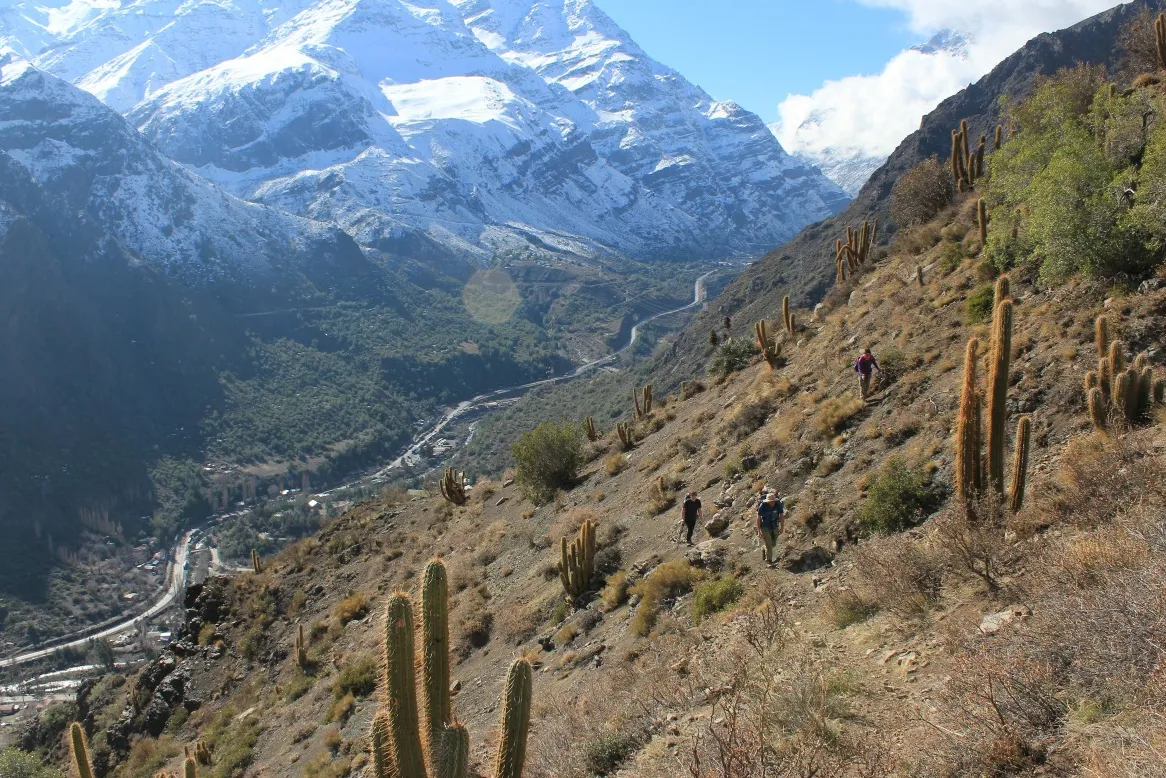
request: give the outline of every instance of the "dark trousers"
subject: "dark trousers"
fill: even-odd
[[[684,522],[687,529],[687,535],[686,542],[691,544],[692,540],[692,536],[696,525],[696,516],[689,518],[685,517]]]

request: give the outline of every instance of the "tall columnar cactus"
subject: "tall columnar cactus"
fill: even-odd
[[[464,725],[457,723],[445,729],[441,741],[437,764],[437,775],[441,778],[470,778],[469,763],[470,740],[468,731]]]
[[[252,565],[254,573],[262,573],[263,569],[261,558],[256,549],[252,549],[251,554]]]
[[[1010,280],[1007,275],[1001,275],[996,281],[994,291],[993,311],[1005,300],[1011,298]]]
[[[1154,375],[1152,368],[1145,366],[1140,370],[1139,388],[1137,406],[1139,419],[1144,418],[1149,414],[1153,403],[1153,397]]]
[[[1109,319],[1103,315],[1099,315],[1095,321],[1095,343],[1097,351],[1097,359],[1103,359],[1107,358],[1110,345],[1110,328]]]
[[[1097,388],[1099,385],[1099,377],[1097,371],[1087,371],[1084,378],[1084,390],[1087,395],[1093,388]]]
[[[1125,371],[1127,366],[1124,345],[1119,339],[1111,342],[1108,356],[1110,376],[1114,379],[1121,373]]]
[[[986,137],[981,135],[975,154],[975,173],[977,178],[981,178],[983,175],[983,166],[986,148]]]
[[[469,736],[463,725],[456,723],[447,701],[444,706],[430,707],[429,690],[443,685],[445,700],[449,700],[448,640],[430,640],[441,635],[446,624],[438,623],[449,614],[445,582],[441,561],[431,562],[422,577],[420,638],[423,644],[420,655],[414,656],[413,605],[406,594],[393,593],[386,606],[382,687],[382,709],[373,716],[370,735],[372,778],[469,778]],[[532,671],[528,662],[518,659],[509,668],[501,701],[502,712],[496,778],[520,778],[529,734],[532,693]],[[415,667],[421,667],[423,704],[419,709],[415,683]],[[427,661],[426,653],[438,654],[433,661]]]
[[[466,488],[466,482],[464,473],[458,473],[451,467],[446,467],[439,485],[443,498],[452,504],[460,506],[465,505],[467,501]]]
[[[786,331],[792,332],[790,325],[790,306],[789,295],[784,295],[782,302],[782,309],[783,325]]]
[[[987,393],[989,422],[987,435],[988,451],[988,469],[989,481],[998,494],[1003,494],[1004,484],[1006,421],[1007,410],[1006,405],[1012,340],[1013,305],[1011,300],[1005,299],[995,309]]]
[[[524,765],[532,699],[532,669],[528,662],[517,660],[510,665],[503,690],[500,720],[501,736],[498,745],[495,773],[496,778],[520,778]]]
[[[198,778],[197,761],[192,758],[188,757],[184,759],[183,768],[183,778]]]
[[[998,124],[995,129],[994,140],[994,150],[1000,150],[1002,146],[1003,136],[1003,129],[1002,125]]]
[[[970,153],[969,144],[969,129],[967,120],[965,119],[960,121],[959,129],[962,147],[962,153],[965,160],[967,159]]]
[[[421,659],[423,684],[421,688],[422,705],[425,715],[425,743],[428,753],[433,754],[440,748],[443,730],[452,722],[450,690],[449,639],[448,624],[448,587],[445,566],[437,560],[428,563],[423,571],[420,593],[421,621]]]
[[[634,433],[630,424],[626,423],[619,423],[616,427],[616,433],[622,447],[625,451],[632,449],[634,445]]]
[[[1009,497],[1009,506],[1011,511],[1016,512],[1020,510],[1023,505],[1026,485],[1031,431],[1031,417],[1024,415],[1018,419],[1014,457],[1012,467],[1012,476]]]
[[[988,217],[985,203],[983,198],[977,199],[977,221],[981,247],[986,246],[987,238]]]
[[[776,369],[779,365],[779,361],[781,353],[781,345],[769,337],[766,321],[763,320],[756,323],[755,328],[755,333],[759,349],[768,366],[771,370]]]
[[[200,739],[196,742],[194,754],[195,758],[198,764],[207,765],[211,765],[212,761],[212,756],[209,748],[204,740]]]
[[[1110,364],[1107,358],[1098,359],[1098,386],[1101,391],[1108,402],[1112,394],[1112,375],[1110,372]]]
[[[593,417],[587,416],[584,422],[584,429],[586,437],[590,442],[594,442],[598,440],[599,436]],[[715,331],[713,335],[715,338]]]
[[[1156,19],[1154,24],[1157,62],[1160,69],[1166,69],[1166,13],[1160,13]]]
[[[974,338],[967,343],[965,355],[964,377],[961,394],[956,434],[956,494],[966,503],[970,503],[978,489],[980,480],[979,405],[980,401],[976,377],[979,341]]]
[[[69,727],[70,743],[70,750],[73,764],[79,778],[93,778],[93,769],[89,754],[87,741],[82,725],[74,721]]]
[[[389,757],[399,778],[425,778],[426,774],[422,749],[415,679],[414,625],[412,604],[407,595],[398,592],[390,596],[385,614],[383,650],[385,658],[383,663],[384,687],[383,702],[387,712]]]
[[[303,624],[298,624],[293,646],[295,660],[298,667],[302,669],[308,666],[308,660],[304,635]]]
[[[1140,418],[1140,393],[1141,375],[1132,365],[1125,371],[1125,395],[1122,405],[1127,421],[1132,424],[1137,422]]]
[[[567,538],[561,538],[561,557],[558,568],[561,582],[566,593],[572,597],[579,597],[587,591],[594,571],[594,560],[596,548],[594,523],[586,519],[578,531],[575,540],[569,544]]]
[[[1088,410],[1091,422],[1095,430],[1104,434],[1107,429],[1107,410],[1108,404],[1106,399],[1100,388],[1096,387],[1089,390],[1087,397]]]

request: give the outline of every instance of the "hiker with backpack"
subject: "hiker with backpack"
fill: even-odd
[[[781,532],[785,511],[784,503],[779,499],[776,490],[770,490],[758,505],[756,512],[756,527],[758,535],[763,545],[763,560],[771,567],[776,561],[775,549]]]
[[[860,390],[862,399],[866,400],[870,393],[870,389],[871,379],[874,371],[882,371],[870,348],[866,348],[856,361],[854,367],[860,378]]]
[[[689,546],[693,545],[692,540],[693,532],[700,517],[702,506],[701,502],[695,491],[688,491],[681,506],[682,520],[687,530],[687,537],[686,541]]]

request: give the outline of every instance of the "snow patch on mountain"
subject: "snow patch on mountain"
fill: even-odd
[[[717,102],[674,71],[655,62],[589,0],[238,0],[75,0],[62,4],[56,22],[29,0],[14,3],[58,37],[34,58],[37,65],[76,83],[119,111],[172,158],[242,197],[340,225],[367,245],[397,254],[433,249],[480,260],[500,251],[537,249],[546,245],[540,234],[573,236],[566,244],[586,247],[586,254],[623,253],[641,258],[756,256],[783,242],[805,225],[844,208],[848,197],[816,168],[786,153],[757,117],[732,103]]]

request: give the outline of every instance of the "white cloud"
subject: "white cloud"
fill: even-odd
[[[818,155],[827,150],[833,155],[886,157],[902,139],[918,128],[921,118],[947,97],[973,82],[1038,33],[1061,29],[1116,5],[1113,0],[998,0],[992,3],[943,0],[857,0],[864,5],[897,9],[904,13],[909,28],[924,39],[942,30],[957,30],[971,40],[962,52],[939,51],[928,55],[911,49],[897,54],[878,74],[853,76],[826,83],[809,95],[790,95],[778,106],[779,120],[772,128],[788,151]]]

